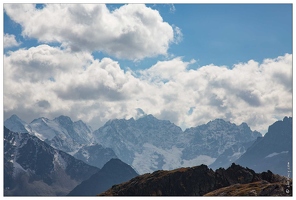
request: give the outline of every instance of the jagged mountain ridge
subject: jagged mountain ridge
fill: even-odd
[[[182,131],[181,128],[166,120],[159,120],[151,115],[147,115],[137,120],[131,119],[127,120],[121,119],[110,120],[105,125],[94,132],[95,137],[99,143],[113,149],[119,158],[132,166],[141,174],[161,169],[175,169],[173,168],[192,166],[200,164],[211,164],[226,150],[232,148],[231,152],[233,156],[222,164],[229,166],[233,160],[243,154],[248,146],[246,143],[254,141],[261,134],[256,131],[251,131],[249,127],[244,123],[239,126],[223,120],[219,119],[210,122],[204,125],[199,126]],[[244,144],[245,148],[236,149],[231,147],[234,145],[239,146]]]
[[[249,141],[253,140],[262,135],[256,131],[252,131],[246,123],[242,123],[242,124],[238,126],[232,123],[224,121],[223,119],[218,119],[211,121],[206,124],[184,130],[184,134],[189,135],[189,148],[187,148],[183,151],[188,151],[188,156],[195,155],[197,152],[194,150],[198,149],[199,154],[207,154],[212,157],[217,157],[223,153],[227,149],[231,147],[234,143],[238,144],[239,143],[245,143]],[[207,145],[210,143],[211,145]]]
[[[52,196],[65,195],[77,185],[88,178],[100,169],[89,165],[88,165],[66,153],[59,150],[55,149],[35,136],[33,136],[27,133],[15,133],[4,127],[4,196],[41,196]]]
[[[102,127],[92,133],[80,134],[81,137],[85,135],[91,143],[84,144],[82,139],[79,139],[75,133],[75,129],[74,124],[69,117],[61,116],[52,120],[41,118],[34,120],[28,125],[25,124],[26,129],[32,134],[37,136],[54,147],[67,152],[86,162],[89,160],[94,160],[97,156],[87,152],[87,146],[96,144],[97,143],[103,146],[107,153],[109,147],[113,150],[118,158],[132,166],[141,174],[161,169],[171,169],[202,164],[213,164],[212,168],[219,167],[221,158],[223,166],[229,166],[233,160],[237,158],[244,153],[249,143],[256,139],[261,134],[252,130],[244,123],[238,126],[220,119],[214,120],[204,125],[199,126],[182,131],[181,128],[167,120],[160,120],[151,115],[144,115],[140,118],[136,119],[118,119],[110,120]],[[213,162],[221,155],[219,163]],[[222,157],[224,152],[227,152],[227,156]],[[106,160],[110,159],[115,156],[111,156]],[[95,158],[88,158],[92,156]],[[88,163],[93,165],[95,163]]]
[[[232,185],[252,183],[260,181],[265,181],[271,183],[279,182],[283,184],[288,180],[284,177],[274,174],[270,171],[260,173],[256,173],[251,169],[242,167],[233,163],[228,169],[220,168],[215,171],[204,165],[186,168],[181,168],[169,171],[165,170],[161,170],[151,173],[147,173],[136,177],[124,183],[113,186],[109,190],[97,195],[102,196],[201,196],[218,189]],[[280,194],[283,195],[284,191]],[[291,195],[290,193],[285,195]]]

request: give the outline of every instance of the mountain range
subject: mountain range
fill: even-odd
[[[259,132],[251,130],[249,126],[245,123],[238,125],[226,121],[222,119],[216,119],[205,124],[184,130],[167,120],[160,120],[151,115],[144,115],[138,119],[114,119],[107,122],[100,128],[94,131],[82,121],[73,122],[68,116],[60,116],[52,120],[47,119],[42,117],[34,120],[28,124],[14,114],[3,123],[7,128],[16,132],[27,132],[39,138],[55,148],[66,152],[83,161],[88,164],[101,168],[109,160],[113,158],[118,158],[132,167],[140,174],[151,172],[164,169],[165,170],[174,169],[180,167],[187,167],[205,164],[214,169],[221,167],[229,167],[232,162],[236,162],[240,158],[239,163],[245,166],[253,167],[255,160],[240,161],[247,156],[244,155],[251,146],[257,144],[261,140],[268,140],[271,142],[264,142],[259,145],[269,153],[256,159],[256,163],[264,159],[268,164],[262,168],[255,168],[255,170],[267,170],[274,158],[281,159],[280,164],[291,162],[288,158],[291,154],[292,144],[291,145],[292,130],[292,124],[286,124],[278,129],[285,129],[283,134],[286,136],[277,135],[275,131],[268,133],[263,137]],[[276,173],[287,175],[286,170],[282,166],[280,171],[277,165],[273,165]],[[282,136],[286,141],[278,148],[278,141],[283,141]],[[284,121],[292,121],[291,118],[286,117]],[[264,144],[270,143],[267,149]],[[259,149],[252,147],[254,152]],[[256,155],[252,152],[247,154]]]
[[[228,150],[231,155],[224,159],[223,164],[228,167],[235,160],[246,151],[249,145],[262,135],[258,131],[253,131],[244,123],[238,126],[232,123],[219,119],[211,121],[209,123],[182,131],[181,128],[166,120],[159,120],[151,115],[147,115],[137,120],[132,118],[128,120],[122,119],[109,120],[105,125],[94,132],[97,141],[106,147],[113,149],[119,159],[134,167],[140,174],[162,169],[170,170],[180,167],[186,167],[204,164],[209,165],[213,164],[218,157]],[[215,167],[221,167],[216,164]]]

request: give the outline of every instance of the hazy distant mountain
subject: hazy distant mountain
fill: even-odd
[[[241,165],[249,167],[259,172],[267,170],[271,170],[272,172],[287,176],[288,172],[288,161],[291,169],[292,169],[292,117],[285,117],[282,121],[280,120],[269,126],[268,131],[264,136],[265,137],[258,138],[256,142],[235,162]]]
[[[10,130],[14,132],[24,133],[28,133],[27,127],[27,123],[19,118],[17,115],[12,115],[11,117],[6,120],[5,119],[4,126],[6,127]]]
[[[73,189],[68,195],[69,196],[94,196],[100,193],[105,191],[114,185],[117,184],[125,182],[133,178],[138,175],[134,170],[134,169],[120,160],[118,159],[111,159],[110,161],[106,163],[102,169],[100,171],[93,175],[88,179],[84,181]]]
[[[110,120],[105,125],[94,132],[98,142],[107,147],[112,148],[120,159],[132,166],[141,174],[161,169],[172,169],[184,166],[192,166],[202,164],[211,164],[222,154],[228,149],[232,148],[230,157],[237,159],[241,155],[245,152],[246,148],[242,147],[244,143],[253,141],[262,134],[256,131],[251,131],[249,127],[244,123],[239,126],[223,120],[219,119],[212,121],[207,124],[188,129],[183,132],[180,127],[166,120],[159,120],[151,115],[147,115],[136,120],[132,119],[126,120],[122,119]],[[226,164],[230,164],[232,160],[227,158]],[[236,149],[231,147],[234,145],[240,146]]]
[[[81,182],[97,172],[99,168],[88,165],[64,152],[55,149],[38,138],[27,133],[16,133],[11,131],[4,127],[4,195],[9,196],[11,195],[16,196],[32,196],[39,195],[48,196],[65,195]]]
[[[116,154],[114,152],[111,148],[105,148],[101,145],[97,144],[92,144],[94,145],[88,145],[84,146],[78,150],[78,152],[73,155],[76,158],[83,161],[88,164],[94,166],[101,168],[111,159],[113,158],[117,158]]]

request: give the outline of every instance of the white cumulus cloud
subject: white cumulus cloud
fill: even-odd
[[[138,117],[140,108],[143,113],[152,114],[161,119],[167,119],[184,128],[196,126],[217,118],[221,118],[239,124],[246,121],[253,130],[258,130],[264,134],[270,124],[283,117],[292,115],[292,55],[288,54],[271,59],[266,59],[261,63],[251,60],[245,63],[238,63],[231,69],[224,66],[209,65],[194,69],[195,61],[185,61],[180,57],[158,62],[149,68],[145,70],[135,72],[122,70],[118,62],[109,58],[96,59],[88,52],[75,52],[58,47],[51,47],[47,45],[42,45],[26,49],[21,49],[4,55],[4,72],[3,76],[4,90],[4,113],[7,118],[12,114],[16,114],[25,120],[32,119],[42,116],[53,118],[61,114],[70,116],[74,120],[81,119],[91,124],[95,130],[109,119]]]
[[[170,44],[174,42],[175,38],[180,39],[181,33],[177,26],[173,30],[173,27],[163,20],[158,11],[152,9],[142,4],[130,4],[122,6],[119,8],[111,11],[103,4],[47,4],[41,9],[37,9],[34,4],[4,4],[4,9],[7,15],[13,20],[22,26],[22,34],[24,37],[35,38],[39,41],[47,43],[56,42],[60,43],[64,48],[68,48],[72,51],[101,51],[115,57],[133,60],[139,60],[148,57],[153,57],[159,55],[166,55]]]

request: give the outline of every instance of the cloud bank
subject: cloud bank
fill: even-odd
[[[188,69],[188,65],[194,65],[194,60],[187,62],[180,57],[165,61],[160,61],[146,70],[132,71],[123,71],[118,62],[108,58],[96,59],[89,53],[79,53],[70,51],[57,47],[51,47],[47,45],[42,45],[25,50],[21,49],[4,55],[4,110],[6,115],[14,113],[33,119],[38,114],[54,118],[59,112],[70,116],[74,119],[84,119],[97,127],[108,120],[114,118],[124,118],[137,117],[139,107],[146,113],[152,114],[162,119],[167,119],[183,127],[189,127],[204,123],[216,118],[222,118],[237,123],[247,122],[252,128],[260,131],[266,130],[267,126],[277,119],[283,116],[292,114],[292,55],[288,54],[272,59],[266,59],[261,64],[251,59],[249,62],[236,64],[232,69],[222,66],[209,65],[194,69]]]
[[[13,20],[21,25],[23,29],[22,34],[24,37],[35,38],[40,42],[49,43],[61,43],[64,48],[68,48],[72,51],[101,51],[118,58],[134,60],[140,60],[146,57],[153,57],[159,55],[166,55],[170,44],[180,39],[182,33],[178,27],[174,28],[166,22],[164,22],[158,11],[152,9],[142,4],[130,4],[122,6],[114,11],[110,11],[104,4],[48,4],[41,9],[37,9],[34,4],[4,4],[4,8],[7,15]]]

